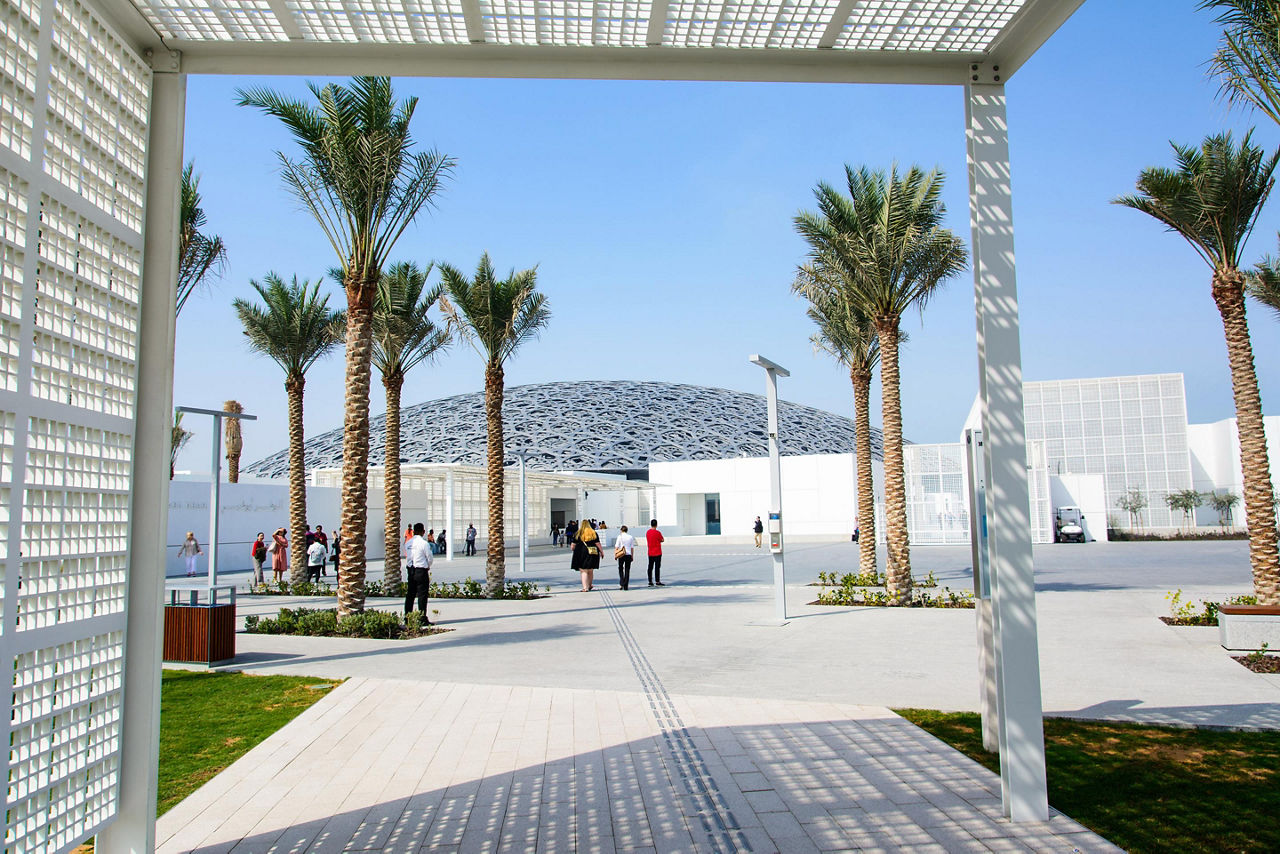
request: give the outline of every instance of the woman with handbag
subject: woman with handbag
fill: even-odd
[[[268,554],[268,550],[265,540],[265,532],[259,532],[251,547],[251,557],[253,564],[253,586],[259,586],[264,585],[263,566]]]
[[[599,568],[601,545],[600,540],[596,532],[589,522],[583,521],[575,535],[571,560],[571,568],[579,570],[582,583],[582,592],[588,592],[593,589],[593,581],[594,571]]]

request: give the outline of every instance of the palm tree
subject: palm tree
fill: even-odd
[[[877,571],[872,453],[869,403],[871,380],[880,355],[873,322],[850,301],[839,276],[819,264],[801,265],[793,286],[794,291],[809,300],[808,316],[819,328],[812,338],[815,348],[829,354],[850,371],[854,399],[857,496],[859,539],[859,573],[874,575]]]
[[[474,278],[470,279],[452,266],[439,264],[444,292],[439,303],[452,328],[473,345],[485,362],[485,407],[487,426],[488,540],[487,544],[486,583],[488,596],[501,591],[505,581],[504,481],[504,451],[502,413],[504,386],[504,365],[526,341],[537,336],[550,320],[547,297],[536,290],[536,268],[510,272],[505,280],[497,279],[489,256],[486,252],[480,260]]]
[[[295,584],[306,578],[305,547],[300,537],[307,524],[306,506],[303,406],[306,373],[313,364],[336,347],[340,340],[337,314],[328,308],[328,295],[319,295],[320,279],[313,283],[298,280],[296,275],[288,285],[274,272],[264,276],[265,285],[251,280],[250,284],[262,300],[261,305],[237,298],[233,303],[251,351],[265,355],[281,367],[285,374],[285,387],[288,399],[290,526],[293,545],[290,558],[290,576]]]
[[[1210,73],[1219,79],[1220,93],[1230,104],[1247,105],[1260,110],[1280,125],[1280,0],[1202,0],[1199,8],[1220,10],[1215,21],[1224,27],[1220,44],[1209,64]]]
[[[170,479],[175,478],[176,460],[181,450],[191,439],[194,433],[183,427],[183,412],[175,411],[174,420],[171,432],[171,440]]]
[[[438,152],[410,153],[413,142],[408,128],[418,99],[395,103],[390,77],[353,77],[349,86],[308,84],[317,106],[264,89],[239,90],[240,105],[257,107],[282,121],[304,151],[300,161],[278,152],[286,187],[316,219],[337,254],[347,299],[345,340],[346,354],[341,526],[343,541],[338,578],[338,615],[343,616],[364,610],[365,595],[369,430],[369,401],[374,298],[384,265],[394,245],[422,209],[431,204],[454,161]]]
[[[406,375],[414,367],[441,351],[449,342],[448,331],[436,326],[426,315],[442,293],[440,287],[426,289],[426,281],[431,271],[431,265],[422,271],[414,263],[402,262],[389,267],[381,278],[375,299],[372,361],[381,374],[386,396],[384,493],[385,497],[385,549],[384,582],[388,589],[400,583],[401,480],[400,475],[400,409],[401,393]]]
[[[241,425],[240,418],[225,418],[224,423],[224,431],[229,483],[238,483],[239,473],[239,466],[243,445]],[[237,414],[244,413],[243,405],[234,400],[229,400],[224,403],[224,411]]]
[[[1243,472],[1246,518],[1255,591],[1261,604],[1280,605],[1280,557],[1260,397],[1246,315],[1245,289],[1246,275],[1240,268],[1242,252],[1259,214],[1274,185],[1274,175],[1280,151],[1270,154],[1251,144],[1249,133],[1237,147],[1229,132],[1207,137],[1199,147],[1172,144],[1177,168],[1152,167],[1142,171],[1137,182],[1137,194],[1119,197],[1114,202],[1144,212],[1184,238],[1212,270],[1211,291],[1223,324],[1230,367]]]
[[[968,261],[963,241],[941,225],[946,211],[940,197],[944,179],[939,169],[927,173],[914,166],[901,175],[896,166],[889,172],[846,166],[847,196],[823,181],[815,189],[818,213],[802,212],[794,218],[797,230],[810,246],[810,258],[837,276],[847,290],[849,302],[873,321],[880,350],[887,557],[886,586],[893,602],[905,604],[912,586],[905,495],[899,364],[900,316],[913,306],[920,312],[945,280],[963,271]]]
[[[180,314],[188,298],[209,275],[218,275],[226,261],[226,248],[220,236],[207,235],[200,231],[207,223],[199,192],[199,176],[193,173],[194,164],[190,160],[183,169],[180,186],[180,208],[179,259],[176,298],[176,313]]]

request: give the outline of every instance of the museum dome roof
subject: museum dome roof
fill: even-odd
[[[652,462],[723,459],[767,456],[766,405],[764,396],[710,387],[660,382],[588,381],[543,383],[506,388],[502,407],[506,453],[528,451],[527,466],[540,471],[591,471],[642,475]],[[440,463],[485,465],[486,435],[483,391],[429,401],[401,409],[401,457],[407,464]],[[779,401],[780,444],[783,455],[850,453],[854,446],[854,420],[816,408]],[[312,437],[305,444],[307,469],[342,466],[342,429]],[[243,469],[246,474],[268,477],[287,475],[287,448]],[[370,464],[380,465],[384,454],[385,415],[371,419]],[[872,429],[873,457],[882,459],[881,431]]]

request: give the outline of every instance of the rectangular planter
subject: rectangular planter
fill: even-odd
[[[1280,650],[1280,606],[1229,605],[1220,607],[1218,619],[1221,646],[1229,650],[1259,650],[1265,642],[1273,650]]]
[[[163,660],[172,662],[218,664],[230,661],[235,658],[235,604],[170,604],[164,610]]]

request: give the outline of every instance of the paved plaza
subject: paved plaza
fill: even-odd
[[[347,682],[160,819],[160,851],[517,851],[1108,850],[1107,843],[1060,815],[1046,824],[1014,825],[1000,819],[999,778],[887,711],[895,707],[977,709],[977,660],[973,611],[834,608],[811,605],[818,570],[850,570],[857,558],[851,543],[800,542],[788,551],[788,625],[758,625],[772,615],[770,558],[744,541],[670,541],[660,588],[648,588],[640,571],[624,593],[610,568],[598,573],[596,592],[580,593],[565,550],[532,549],[525,578],[551,587],[551,596],[531,601],[433,600],[434,618],[453,632],[405,642],[239,635],[236,670],[349,678]],[[1181,587],[1190,598],[1221,597],[1250,589],[1246,543],[1058,545],[1036,548],[1043,690],[1046,714],[1219,726],[1280,727],[1280,677],[1250,673],[1217,645],[1217,629],[1165,627],[1165,592]],[[959,589],[970,583],[968,548],[913,549],[914,572]],[[239,614],[269,613],[284,605],[331,606],[332,599],[241,598]],[[436,563],[438,580],[483,575],[483,556]],[[512,555],[508,577],[522,578]]]

